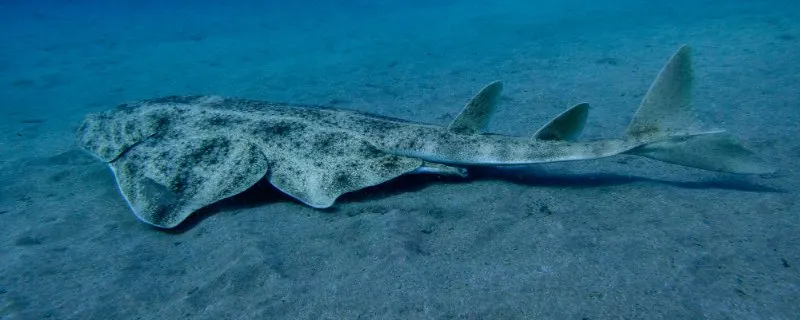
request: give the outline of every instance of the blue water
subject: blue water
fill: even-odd
[[[500,0],[366,1],[52,1],[0,1],[0,300],[0,319],[612,319],[799,319],[800,308],[800,211],[797,206],[800,104],[800,8],[795,1]],[[481,87],[497,79],[505,81],[504,96],[488,131],[527,136],[567,107],[587,100],[593,107],[583,139],[619,137],[649,85],[667,58],[685,42],[695,48],[695,107],[701,117],[724,128],[781,170],[761,177],[718,174],[625,157],[581,163],[555,164],[518,171],[481,172],[472,179],[411,178],[344,197],[332,211],[312,210],[271,190],[255,190],[175,233],[141,225],[126,208],[106,167],[77,148],[74,132],[85,116],[125,102],[170,95],[203,94],[346,108],[446,126]]]

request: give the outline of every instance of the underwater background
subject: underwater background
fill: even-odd
[[[800,138],[800,4],[790,0],[679,0],[675,1],[591,0],[227,1],[0,1],[0,319],[781,319],[800,318],[800,210],[798,206]],[[583,139],[620,137],[660,67],[684,42],[693,46],[696,83],[694,105],[703,119],[723,127],[780,170],[772,175],[745,176],[708,172],[623,155],[599,160],[477,171],[469,179],[411,176],[345,196],[330,210],[313,210],[263,185],[231,199],[176,231],[157,230],[138,221],[128,209],[107,166],[76,147],[75,130],[87,114],[107,110],[121,103],[169,95],[206,94],[342,108],[446,126],[478,90],[495,79],[504,81],[505,89],[489,132],[527,136],[570,105],[585,101],[593,106]]]

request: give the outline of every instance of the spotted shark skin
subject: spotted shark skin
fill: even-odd
[[[530,137],[521,137],[482,133],[481,129],[487,124],[502,89],[501,82],[493,82],[480,91],[448,127],[413,122],[355,111],[212,96],[173,96],[132,102],[101,113],[89,114],[77,132],[80,146],[110,166],[122,195],[136,216],[144,222],[162,228],[175,227],[200,208],[242,192],[264,179],[284,193],[314,208],[328,208],[343,194],[379,184],[408,173],[434,173],[465,176],[467,166],[501,166],[595,159],[621,154],[630,154],[702,169],[745,174],[763,174],[774,170],[720,129],[711,129],[696,118],[691,110],[691,73],[689,48],[684,46],[670,59],[648,92],[623,138],[577,142],[586,121],[588,104],[579,104],[559,115]]]

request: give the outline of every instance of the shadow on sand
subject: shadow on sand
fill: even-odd
[[[689,189],[719,189],[754,192],[786,192],[782,190],[758,184],[738,176],[698,181],[675,181],[654,179],[632,175],[608,174],[582,174],[549,172],[533,167],[517,168],[511,169],[503,168],[477,167],[470,169],[470,176],[466,178],[434,175],[405,175],[385,183],[346,194],[337,200],[337,204],[352,202],[364,202],[377,200],[404,193],[421,191],[431,185],[442,183],[467,183],[471,181],[487,180],[502,181],[533,187],[585,188],[621,185],[640,182],[649,182]],[[178,234],[188,231],[205,219],[219,212],[233,210],[257,207],[277,202],[295,201],[270,185],[266,180],[263,180],[241,194],[225,199],[200,210],[189,217],[182,224],[172,229],[159,229],[167,233]],[[326,212],[336,212],[340,209],[335,205],[329,209],[321,209]]]

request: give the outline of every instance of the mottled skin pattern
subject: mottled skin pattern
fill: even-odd
[[[110,164],[115,173],[120,189],[139,218],[156,226],[169,227],[176,225],[197,209],[243,191],[264,177],[280,190],[309,205],[319,208],[330,207],[339,195],[384,182],[422,167],[424,160],[444,164],[471,165],[505,165],[594,158],[617,154],[635,146],[620,140],[575,143],[485,134],[463,135],[439,126],[427,125],[352,111],[205,96],[174,96],[126,104],[106,112],[89,116],[79,130],[79,139],[82,146]]]
[[[193,212],[213,202],[238,194],[259,181],[267,173],[268,163],[262,151],[252,144],[222,136],[200,136],[177,140],[166,140],[150,139],[129,150],[126,154],[110,164],[115,173],[117,181],[133,210],[144,221],[151,221],[160,226],[176,225]]]
[[[683,47],[663,69],[646,96],[624,139],[575,142],[585,122],[588,105],[577,105],[554,119],[532,137],[517,137],[478,133],[487,122],[502,87],[498,81],[487,86],[467,106],[449,128],[345,110],[208,96],[173,96],[121,105],[114,110],[88,116],[77,132],[81,146],[109,164],[115,174],[120,190],[133,211],[141,220],[159,227],[171,228],[202,207],[242,192],[264,178],[281,191],[315,208],[328,208],[342,194],[382,183],[407,173],[418,172],[463,174],[459,166],[497,166],[594,159],[624,153],[643,156],[662,161],[709,170],[738,173],[759,174],[772,170],[721,130],[704,130],[690,107],[691,70],[688,47]]]

